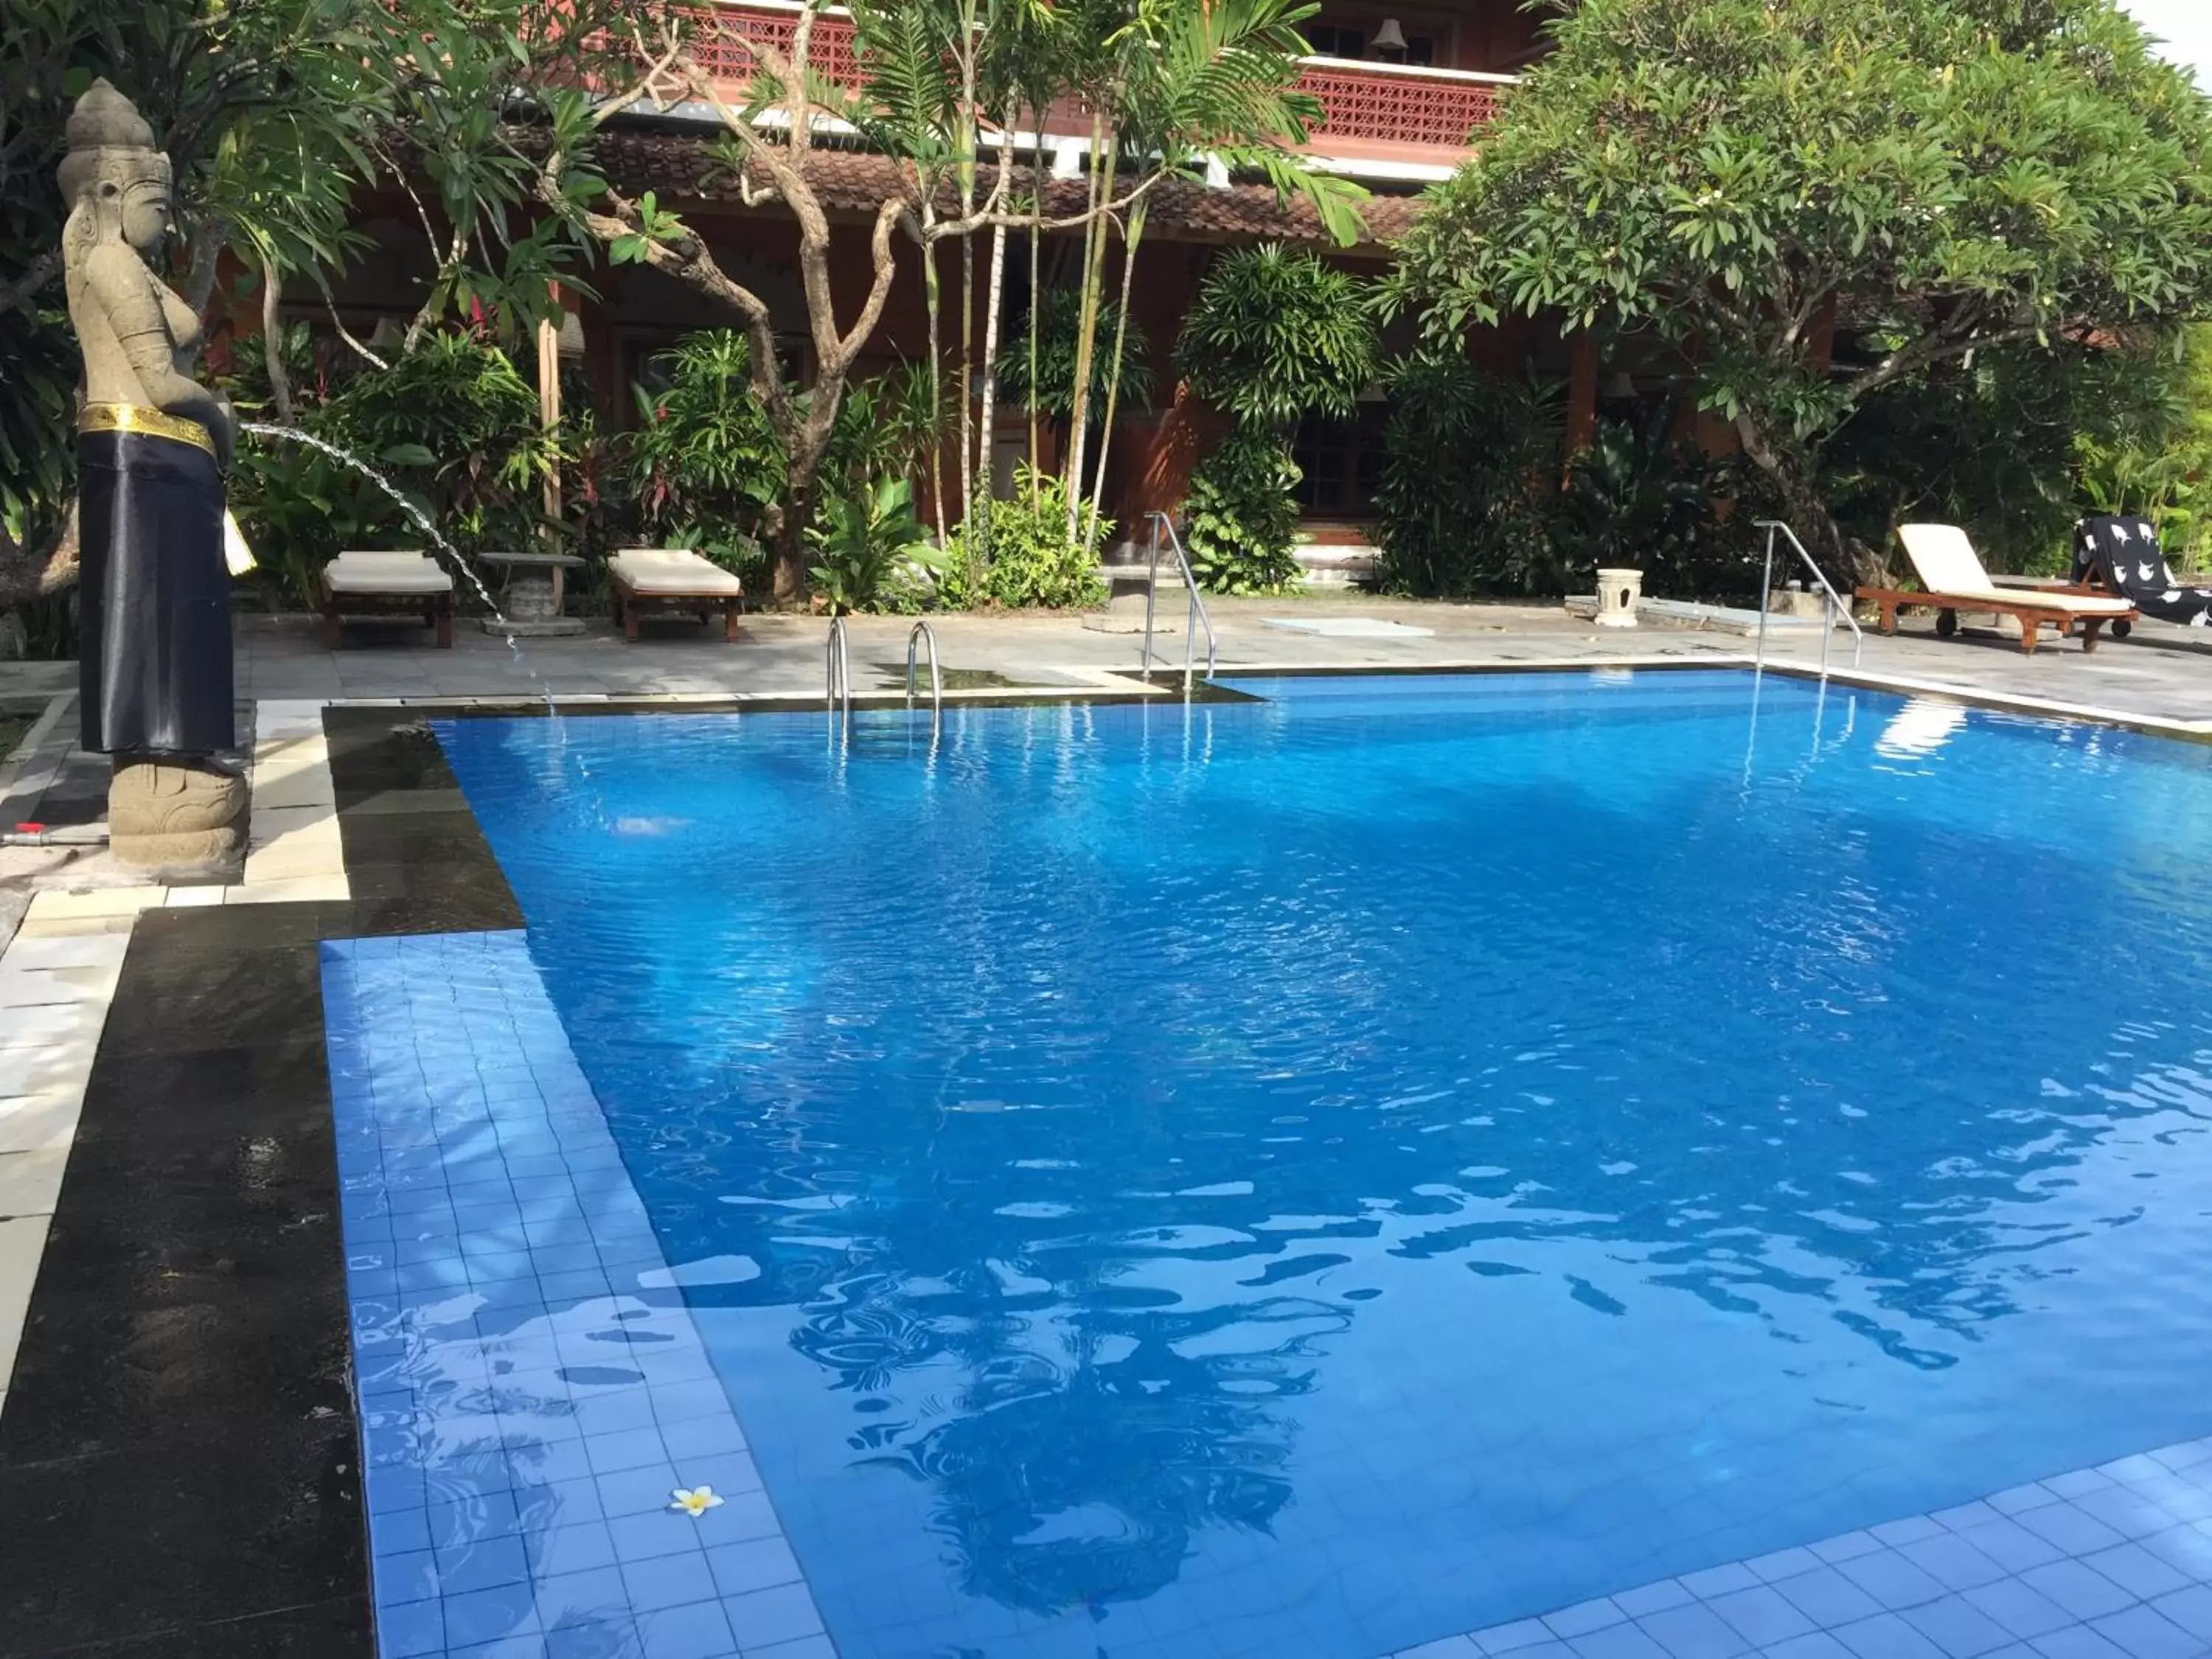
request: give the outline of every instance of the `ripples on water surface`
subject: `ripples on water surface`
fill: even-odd
[[[903,715],[861,714],[841,756],[817,714],[461,721],[439,730],[526,911],[535,954],[691,1302],[843,1654],[1351,1659],[1966,1498],[2212,1429],[2203,1382],[2212,1254],[2209,776],[2204,749],[1784,681],[1677,673],[1250,681],[1266,704],[953,709],[935,751]]]

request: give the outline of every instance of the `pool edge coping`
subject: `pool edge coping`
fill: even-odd
[[[1242,678],[1470,677],[1605,672],[1741,672],[1912,696],[1934,697],[1990,710],[2126,730],[2196,744],[2212,743],[2212,721],[2161,717],[2108,706],[1994,690],[1955,681],[1768,659],[1738,652],[1691,655],[1624,653],[1601,657],[1537,657],[1508,661],[1457,659],[1418,664],[1331,664],[1266,661],[1218,665],[1212,680],[1217,694],[1187,700],[1219,705],[1246,699],[1218,683]],[[321,699],[326,709],[405,709],[422,717],[446,714],[459,718],[603,714],[828,713],[823,698],[777,693],[677,692],[673,693],[584,693],[536,698],[511,693]],[[944,693],[946,707],[1030,708],[1067,704],[1122,704],[1163,708],[1188,701],[1170,684],[1144,684],[1136,669],[1096,669],[1069,665],[1042,671],[1084,676],[1081,684],[973,689]],[[854,711],[895,712],[911,708],[902,691],[856,693],[851,701]]]

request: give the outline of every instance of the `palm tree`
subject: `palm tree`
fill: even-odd
[[[1002,209],[1011,190],[1011,143],[1005,143],[992,187],[993,202],[978,210],[981,136],[987,125],[1006,134],[1019,107],[1029,106],[1036,126],[1060,89],[1060,64],[1068,24],[1045,0],[860,0],[853,6],[868,77],[854,103],[853,119],[865,137],[905,164],[913,199],[914,234],[922,248],[932,361],[941,363],[941,280],[933,255],[939,221],[939,194],[949,184],[957,191],[962,222],[961,345],[958,489],[964,511],[978,501],[977,477],[986,470],[994,402],[988,376],[980,420],[966,392],[976,365],[973,227],[988,217],[993,230],[981,361],[988,365],[996,354],[1008,218]],[[944,534],[942,466],[933,458],[933,481],[940,540]]]
[[[935,432],[943,433],[940,325],[941,297],[934,238],[939,191],[960,159],[963,131],[971,136],[944,61],[950,38],[957,30],[959,7],[938,0],[854,0],[851,9],[865,80],[852,100],[850,119],[871,144],[898,159],[913,197],[908,229],[921,249]],[[930,492],[939,545],[946,537],[941,436],[929,447]]]
[[[1027,110],[1033,143],[1033,191],[1024,212],[1029,232],[1030,292],[1033,298],[1040,290],[1041,246],[1046,172],[1042,131],[1044,113],[1060,93],[1066,21],[1047,0],[986,0],[990,9],[981,64],[982,100],[1005,138],[998,163],[1001,177],[1011,177],[1016,164],[1013,141],[1022,112]],[[989,557],[988,505],[998,376],[999,337],[1009,219],[1002,214],[994,222],[987,289],[985,336],[981,360],[986,369],[978,425],[978,472],[985,479],[975,545],[981,557]],[[1031,406],[1029,460],[1033,470],[1037,461],[1037,411]],[[1037,343],[1034,326],[1029,338],[1029,362],[1034,384]]]
[[[1121,319],[1116,328],[1090,513],[1094,532],[1105,480],[1135,259],[1145,230],[1148,192],[1164,178],[1201,178],[1208,161],[1264,175],[1285,199],[1294,191],[1311,202],[1324,227],[1340,245],[1350,245],[1362,228],[1356,205],[1367,192],[1346,179],[1316,173],[1289,149],[1305,142],[1322,112],[1318,100],[1295,88],[1306,43],[1295,27],[1318,9],[1313,0],[1139,0],[1127,23],[1107,44],[1111,72],[1092,80],[1110,89],[1111,161],[1102,162],[1108,177],[1095,193],[1109,201],[1122,168],[1128,172],[1121,229]],[[1079,359],[1069,459],[1071,539],[1086,439],[1089,341],[1097,319],[1106,236],[1114,215],[1100,211],[1085,266],[1085,332]]]

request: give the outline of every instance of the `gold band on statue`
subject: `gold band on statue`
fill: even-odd
[[[153,408],[116,403],[90,403],[84,406],[79,416],[78,429],[81,434],[106,431],[135,432],[191,444],[213,456],[216,446],[205,428],[198,422]]]

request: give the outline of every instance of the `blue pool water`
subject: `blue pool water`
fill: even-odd
[[[841,750],[817,714],[458,720],[437,729],[526,915],[529,946],[845,1658],[1354,1659],[1946,1504],[2212,1429],[2203,1368],[2212,1317],[2212,750],[1735,673],[1668,673],[1250,680],[1259,702],[951,710],[937,745],[902,715],[862,715]]]

